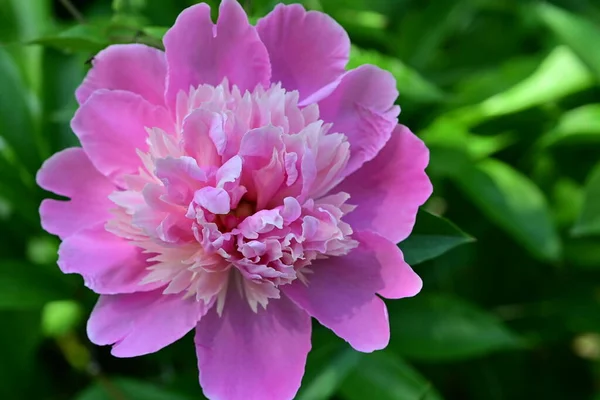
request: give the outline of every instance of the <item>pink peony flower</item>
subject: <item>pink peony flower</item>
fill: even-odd
[[[397,89],[392,75],[370,64],[345,72],[350,46],[346,32],[329,16],[294,5],[280,6],[252,27],[236,0],[223,0],[217,25],[211,22],[209,7],[203,3],[184,10],[164,38],[165,52],[139,44],[114,45],[96,55],[92,69],[76,93],[80,106],[71,124],[83,147],[63,150],[45,162],[37,176],[39,186],[71,200],[44,200],[40,209],[43,228],[62,238],[58,264],[63,272],[82,274],[87,287],[101,295],[86,328],[92,343],[112,346],[112,354],[123,358],[155,352],[194,330],[201,386],[210,399],[291,399],[298,390],[311,344],[311,315],[359,351],[368,352],[384,348],[389,340],[388,314],[382,298],[399,298],[416,295],[423,283],[406,263],[395,243],[409,236],[418,208],[433,190],[424,170],[429,160],[426,146],[404,126],[398,125]]]

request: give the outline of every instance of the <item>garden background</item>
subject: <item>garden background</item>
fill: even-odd
[[[424,139],[431,151],[429,171],[436,191],[419,215],[413,235],[399,246],[424,281],[424,290],[416,298],[389,302],[392,341],[386,350],[367,355],[359,353],[315,323],[312,350],[298,400],[451,400],[600,399],[600,1],[589,0],[305,0],[305,7],[327,12],[346,28],[353,42],[350,67],[371,62],[391,71],[398,81],[402,111],[400,120]],[[35,174],[45,158],[66,147],[78,144],[68,125],[76,107],[74,93],[95,53],[111,43],[141,42],[161,48],[161,36],[191,0],[0,0],[0,343],[0,398],[8,400],[178,400],[202,398],[191,334],[158,353],[134,359],[115,359],[107,349],[91,345],[85,335],[85,321],[97,297],[84,288],[80,276],[63,276],[56,265],[58,239],[41,231],[37,209],[45,193],[35,185]],[[255,0],[242,2],[254,21],[274,7],[274,0]]]

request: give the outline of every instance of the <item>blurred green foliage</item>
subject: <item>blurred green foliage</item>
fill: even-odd
[[[425,282],[424,291],[417,298],[388,302],[393,336],[389,348],[374,354],[357,354],[332,334],[315,324],[313,346],[299,399],[383,400],[500,399],[600,399],[600,4],[593,0],[443,0],[304,0],[305,7],[328,12],[347,29],[353,41],[350,67],[371,62],[391,71],[399,83],[402,122],[419,134],[431,148],[430,172],[436,191],[418,217],[415,233],[400,246]],[[133,359],[112,359],[107,348],[93,347],[85,337],[85,319],[96,300],[77,276],[63,276],[56,266],[57,239],[42,232],[36,210],[44,195],[33,179],[43,160],[60,149],[77,144],[68,126],[76,107],[73,92],[82,79],[94,54],[109,44],[139,42],[160,48],[162,35],[191,0],[0,0],[0,369],[0,399],[151,400],[201,399],[192,338],[188,337],[154,355]],[[254,21],[274,7],[275,0],[242,1]]]

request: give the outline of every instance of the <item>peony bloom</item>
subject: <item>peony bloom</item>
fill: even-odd
[[[346,32],[329,16],[294,5],[280,5],[254,27],[236,0],[222,0],[218,22],[213,24],[207,4],[199,4],[184,10],[164,38],[165,52],[139,44],[114,45],[99,53],[76,95],[80,106],[71,124],[83,147],[63,150],[45,162],[37,176],[39,186],[71,200],[44,200],[40,209],[43,228],[61,238],[58,264],[63,272],[82,274],[86,286],[101,296],[86,326],[91,342],[111,346],[116,357],[133,357],[158,351],[194,329],[201,384],[209,399],[291,399],[298,390],[311,344],[311,316],[362,352],[385,348],[389,340],[388,314],[382,298],[399,298],[416,295],[422,284],[395,244],[410,234],[418,208],[433,190],[424,170],[429,160],[426,146],[404,126],[398,125],[397,89],[392,75],[370,64],[345,72],[350,46]]]

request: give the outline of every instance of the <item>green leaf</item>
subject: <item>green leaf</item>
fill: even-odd
[[[452,117],[460,121],[467,126],[473,126],[489,119],[514,113],[557,100],[568,95],[584,90],[593,86],[594,78],[588,69],[568,47],[560,46],[552,51],[531,76],[505,91],[497,94],[478,104],[457,110],[452,113]]]
[[[363,356],[358,366],[344,381],[340,391],[341,397],[346,400],[362,400],[366,399],[389,400],[442,400],[429,382],[407,363],[389,352],[380,351]]]
[[[313,379],[307,383],[305,383],[297,397],[297,400],[325,400],[330,398],[335,392],[345,378],[357,365],[362,354],[357,352],[352,349],[346,349],[336,356],[331,357],[330,353],[326,348],[324,352],[317,349],[316,352],[327,354],[327,357],[313,357],[312,363],[316,362],[315,358],[319,358],[318,365],[322,366]]]
[[[560,40],[571,48],[588,66],[595,74],[598,80],[600,80],[600,53],[597,49],[600,38],[600,28],[590,21],[584,18],[547,3],[539,3],[536,10],[542,21],[558,36]]]
[[[563,113],[556,128],[540,139],[540,146],[550,146],[560,144],[600,143],[600,104],[588,104]]]
[[[76,25],[63,31],[58,34],[39,38],[30,42],[30,44],[38,44],[55,48],[62,51],[71,52],[86,52],[91,54],[95,54],[110,44],[102,28],[92,25],[87,24],[85,25]]]
[[[441,217],[432,214],[426,211],[420,210],[417,217],[416,223],[411,235],[399,245],[403,252],[405,260],[409,265],[415,265],[434,258],[438,257],[456,247],[467,243],[474,242],[473,238],[462,231],[451,222]]]
[[[600,235],[600,164],[598,164],[590,174],[586,184],[583,208],[578,220],[572,231],[573,235],[577,236],[596,235]]]
[[[375,51],[362,50],[356,47],[352,47],[348,69],[355,68],[364,64],[374,64],[392,73],[396,80],[401,95],[416,101],[427,102],[435,102],[442,101],[445,96],[442,91],[419,75],[418,73],[407,66],[398,59],[386,56]]]
[[[135,14],[140,12],[146,5],[146,0],[113,0],[112,7],[115,13],[128,13]]]
[[[163,37],[168,30],[169,29],[168,27],[150,26],[148,27],[144,27],[142,30],[145,34],[156,39],[162,40]]]
[[[69,289],[60,278],[62,275],[55,275],[50,273],[42,267],[20,261],[1,260],[0,263],[0,309],[21,310],[40,308],[48,302],[55,300],[64,299],[69,296]]]
[[[500,350],[519,348],[521,344],[519,338],[505,327],[496,317],[461,299],[447,295],[430,295],[422,294],[417,297],[390,304],[390,318],[392,337],[390,346],[400,354],[413,359],[432,361],[451,361],[476,357]]]
[[[559,260],[561,248],[560,240],[552,220],[550,211],[543,193],[531,180],[510,166],[494,159],[488,159],[475,164],[462,168],[460,172],[452,176],[462,190],[481,210],[489,218],[510,234],[530,251],[534,255],[540,258],[553,261]]]
[[[37,387],[31,383],[35,378],[35,352],[41,338],[39,326],[39,310],[17,311],[11,311],[1,310],[0,317],[2,324],[2,329],[0,329],[0,341],[3,345],[1,352],[0,373],[2,379],[0,385],[0,399],[26,399],[39,398],[31,393]]]
[[[32,172],[36,170],[41,162],[41,155],[37,151],[34,131],[35,127],[34,118],[32,111],[33,105],[30,101],[30,94],[24,83],[20,72],[12,57],[2,48],[0,48],[0,85],[1,89],[0,94],[0,157],[3,157],[16,168],[24,167],[28,174],[25,178],[29,183],[33,183]],[[13,175],[16,171],[11,171]]]
[[[131,379],[120,378],[114,379],[100,378],[98,382],[82,392],[74,399],[79,400],[112,400],[116,399],[139,400],[191,400],[190,398],[182,395],[164,390],[152,384]]]

